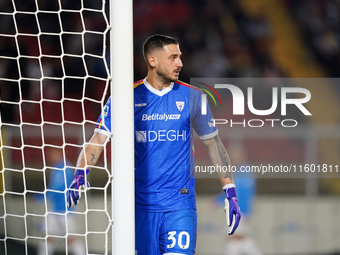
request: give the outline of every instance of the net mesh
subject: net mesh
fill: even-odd
[[[48,243],[52,240],[56,248],[67,253],[72,244],[70,240],[77,239],[83,244],[87,254],[107,254],[109,250],[108,235],[111,222],[107,194],[110,184],[110,174],[107,160],[109,151],[105,149],[96,170],[91,171],[88,177],[92,187],[85,192],[76,210],[65,213],[55,210],[48,193],[61,194],[65,198],[65,191],[56,191],[51,183],[53,174],[62,171],[64,189],[68,186],[66,179],[68,169],[74,170],[78,155],[92,134],[96,120],[106,100],[109,86],[108,52],[106,46],[108,42],[109,26],[105,1],[77,0],[1,0],[0,5],[0,100],[1,107],[0,124],[1,137],[0,144],[1,148],[0,173],[1,180],[0,211],[0,254],[34,254],[42,243],[48,252]],[[48,219],[50,215],[58,216],[66,221],[65,227],[54,227],[63,229],[64,233],[56,233],[50,230],[53,226]],[[62,165],[69,165],[69,168],[57,166],[53,158],[58,155],[58,151],[62,151],[61,156]],[[67,215],[73,216],[72,221]]]

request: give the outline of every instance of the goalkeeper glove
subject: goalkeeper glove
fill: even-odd
[[[226,219],[228,227],[228,234],[231,235],[234,233],[239,224],[241,217],[240,210],[238,205],[238,201],[236,195],[235,184],[231,183],[224,186],[223,189],[224,191],[226,196],[225,201],[225,207]]]
[[[74,205],[77,205],[81,196],[81,190],[85,190],[85,188],[90,187],[89,182],[86,181],[86,185],[85,182],[85,171],[83,170],[79,170],[79,169],[75,171],[74,176],[68,191],[67,194],[67,207],[70,208]],[[89,169],[86,170],[86,176],[89,172]]]

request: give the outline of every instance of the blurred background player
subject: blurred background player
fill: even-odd
[[[46,149],[46,157],[47,161],[52,167],[50,172],[46,195],[47,203],[47,227],[42,227],[41,231],[45,234],[56,236],[64,236],[67,234],[66,230],[68,229],[68,233],[76,233],[76,224],[72,214],[67,214],[67,210],[73,210],[71,209],[67,209],[66,204],[66,189],[71,183],[74,171],[66,167],[71,165],[68,161],[64,162],[63,151],[61,148],[50,147]],[[86,254],[85,245],[76,238],[72,236],[68,236],[67,240],[71,251],[75,255],[82,255]],[[48,253],[46,253],[45,241],[39,244],[37,254],[40,255],[53,255],[56,250],[56,245],[49,236],[47,239],[47,249]],[[39,203],[43,203],[44,199],[43,195],[39,195],[35,197]]]
[[[239,205],[242,217],[242,221],[240,223],[236,233],[232,236],[228,236],[225,248],[225,255],[262,255],[263,253],[251,235],[251,216],[252,216],[254,200],[256,192],[256,179],[254,174],[250,172],[241,172],[241,167],[251,166],[247,160],[246,150],[240,145],[233,145],[227,148],[233,165],[236,166],[237,171],[233,173],[234,181],[236,186],[236,190],[239,200]],[[219,196],[215,197],[214,202],[213,200],[215,206],[224,206],[224,193],[222,192]]]

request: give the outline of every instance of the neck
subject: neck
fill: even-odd
[[[171,82],[164,83],[164,81],[157,76],[157,74],[150,72],[149,72],[146,78],[146,81],[154,88],[158,90],[161,90],[167,88],[170,84]]]

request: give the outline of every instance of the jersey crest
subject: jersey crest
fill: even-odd
[[[183,110],[184,106],[184,101],[176,101],[176,105],[179,111],[181,112]]]

